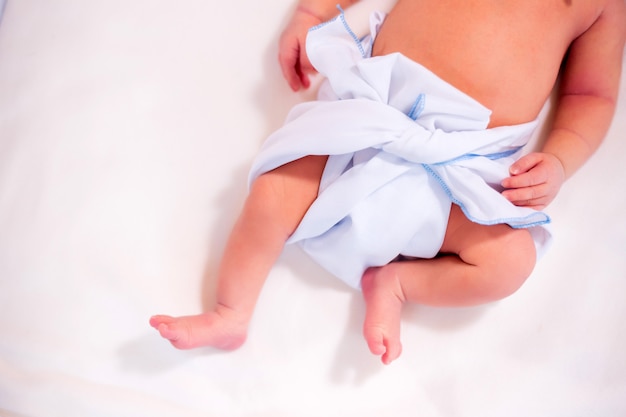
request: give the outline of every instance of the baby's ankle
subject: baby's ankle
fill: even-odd
[[[377,293],[384,292],[388,295],[392,295],[403,304],[406,300],[397,269],[393,262],[382,267],[370,267],[364,274],[361,281],[361,286],[364,293],[371,292],[375,292]]]
[[[233,324],[239,327],[243,327],[247,329],[249,323],[251,319],[251,313],[240,309],[234,308],[230,306],[223,303],[218,302],[213,310],[216,314],[224,320]]]

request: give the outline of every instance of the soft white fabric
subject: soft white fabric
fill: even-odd
[[[178,351],[162,340],[146,323],[153,313],[192,314],[213,298],[217,262],[246,193],[246,176],[263,140],[280,125],[295,103],[313,98],[313,92],[293,94],[282,79],[277,61],[277,39],[296,0],[268,0],[261,2],[214,2],[203,0],[8,0],[0,29],[0,416],[5,417],[355,417],[561,417],[584,416],[623,417],[626,413],[626,302],[626,178],[622,156],[626,154],[626,83],[622,84],[615,121],[601,149],[564,187],[550,210],[554,243],[524,286],[514,296],[493,305],[449,310],[410,305],[403,313],[403,356],[387,368],[369,353],[361,335],[364,306],[361,295],[330,275],[291,244],[271,273],[259,300],[247,343],[238,352]],[[369,9],[381,1],[362,0],[363,9],[346,10],[347,19],[360,36],[367,31]]]
[[[307,39],[307,53],[313,66],[328,79],[321,89],[321,100],[298,105],[289,115],[285,126],[269,137],[252,167],[251,180],[283,164],[308,155],[330,155],[322,180],[319,195],[290,239],[289,243],[298,242],[308,254],[326,269],[354,288],[358,288],[363,274],[368,267],[385,265],[400,255],[409,257],[432,258],[439,252],[446,229],[451,203],[457,203],[472,221],[488,225],[505,223],[517,228],[532,228],[538,250],[541,255],[549,241],[549,233],[542,225],[549,223],[549,217],[543,213],[513,205],[500,194],[502,180],[508,176],[508,168],[531,137],[537,122],[487,129],[491,112],[475,100],[450,85],[425,68],[400,54],[371,57],[371,47],[385,15],[375,11],[371,17],[371,35],[359,40],[347,23],[344,14],[311,30]]]

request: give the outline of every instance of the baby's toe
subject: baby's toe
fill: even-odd
[[[385,353],[386,349],[383,333],[380,328],[374,327],[364,327],[364,337],[372,354],[377,355],[381,355]]]
[[[402,351],[402,346],[399,340],[391,340],[386,342],[386,350],[381,359],[386,366],[399,357]]]
[[[163,323],[168,324],[173,322],[176,320],[172,317],[163,315],[155,315],[150,318],[149,322],[150,326],[156,329]]]

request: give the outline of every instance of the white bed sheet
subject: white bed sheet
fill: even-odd
[[[290,93],[276,63],[278,35],[295,3],[291,0],[250,2],[80,0],[9,0],[0,27],[0,416],[58,417],[79,416],[298,416],[495,416],[626,416],[626,176],[622,165],[626,149],[626,88],[622,85],[618,114],[602,149],[564,188],[550,210],[556,242],[522,289],[509,299],[479,308],[445,309],[409,306],[403,316],[403,356],[387,368],[368,352],[360,334],[364,307],[360,295],[321,270],[296,248],[287,248],[268,280],[251,327],[248,344],[234,353],[204,349],[186,352],[174,350],[146,324],[155,313],[185,314],[198,312],[213,297],[214,273],[226,236],[245,195],[247,170],[264,137],[281,123],[290,106],[312,95]],[[351,12],[355,23],[364,24],[364,10]]]

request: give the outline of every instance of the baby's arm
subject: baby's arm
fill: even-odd
[[[360,0],[300,0],[287,26],[281,35],[279,43],[279,61],[283,75],[293,90],[297,91],[302,87],[306,89],[310,86],[309,74],[315,72],[306,55],[305,42],[307,33],[310,28],[327,20],[338,14],[337,5],[345,8]]]
[[[542,209],[554,199],[564,181],[573,175],[591,156],[600,145],[610,125],[616,105],[626,34],[626,6],[623,0],[609,0],[603,12],[589,29],[572,43],[564,71],[555,118],[551,131],[541,152],[533,153],[521,158],[511,166],[511,177],[504,180],[502,185],[509,190],[503,191],[504,196],[517,205]]]

